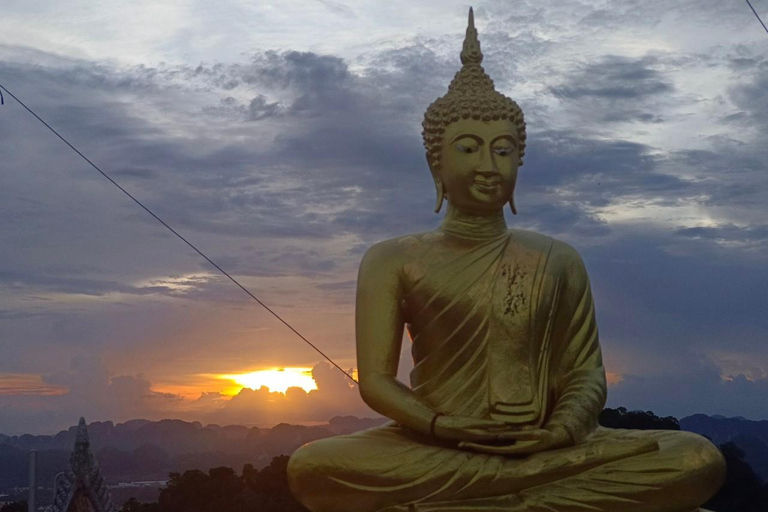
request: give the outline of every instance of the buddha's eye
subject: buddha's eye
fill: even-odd
[[[478,151],[479,147],[476,145],[469,146],[461,144],[455,144],[455,148],[459,151],[463,153],[473,153]]]
[[[514,149],[513,147],[509,146],[497,146],[493,148],[494,153],[495,153],[501,156],[506,156],[512,153]]]

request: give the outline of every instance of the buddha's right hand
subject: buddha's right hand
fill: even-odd
[[[436,418],[434,429],[434,435],[437,440],[446,441],[457,441],[457,442],[468,441],[501,442],[514,439],[515,431],[509,425],[502,422],[491,420],[474,418],[465,416],[447,415],[441,415]]]

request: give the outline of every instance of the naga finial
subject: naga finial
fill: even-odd
[[[461,61],[463,65],[477,64],[481,64],[483,57],[477,31],[474,25],[474,19],[473,8],[470,6],[468,18],[468,24],[462,51],[460,55]]]
[[[79,421],[76,437],[76,446],[90,446],[89,438],[86,421],[82,416]]]

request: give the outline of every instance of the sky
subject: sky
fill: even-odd
[[[339,0],[116,2],[3,0],[0,21],[0,82],[138,198],[234,276],[344,368],[354,370],[354,298],[357,267],[366,248],[380,240],[438,227],[441,217],[433,213],[434,192],[420,135],[424,109],[444,92],[457,69],[469,4],[450,0],[401,1]],[[768,173],[768,36],[744,1],[478,0],[473,5],[487,70],[499,91],[518,101],[527,118],[528,142],[515,196],[519,215],[507,218],[510,227],[535,230],[568,242],[582,254],[592,282],[609,385],[608,404],[681,417],[699,412],[768,420]],[[211,423],[260,425],[323,422],[340,413],[374,417],[342,374],[103,178],[6,94],[0,121],[0,433],[53,433],[78,421],[177,418]],[[280,367],[306,368],[318,389],[275,392],[238,387],[221,377]],[[399,375],[406,382],[411,364],[406,340]],[[768,20],[768,0],[754,0],[755,9]]]

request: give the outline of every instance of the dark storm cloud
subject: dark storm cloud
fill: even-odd
[[[401,227],[396,214],[403,206],[402,179],[418,184],[429,183],[417,136],[394,135],[404,127],[403,105],[377,101],[374,85],[354,78],[341,59],[297,52],[259,54],[246,69],[239,66],[172,70],[132,69],[128,78],[102,77],[103,68],[88,69],[85,63],[54,78],[53,71],[6,63],[4,73],[30,85],[29,93],[44,98],[53,87],[73,86],[63,94],[70,103],[50,102],[44,106],[46,116],[75,142],[84,141],[106,165],[163,218],[179,229],[250,238],[325,238],[348,231],[375,237]],[[133,115],[128,104],[111,102],[107,109],[94,104],[116,94],[129,93],[139,87],[147,100],[153,95],[176,94],[175,87],[165,88],[160,78],[179,76],[205,76],[210,89],[236,82],[291,92],[280,115],[293,121],[293,130],[279,132],[270,144],[258,144],[258,134],[253,145],[194,146],[194,142],[169,138],[156,127]],[[176,292],[161,286],[139,288],[121,284],[119,280],[18,271],[3,273],[4,281],[44,287],[56,292],[98,295],[114,292],[137,294]],[[310,275],[334,269],[334,261],[296,248],[268,256],[251,253],[248,266],[224,260],[251,275]],[[83,166],[57,148],[36,155],[46,169],[62,167],[53,155],[66,158],[65,174],[73,180],[91,177],[83,172]],[[152,220],[119,199],[119,194],[104,188],[104,206],[91,205],[95,212],[116,200],[125,207],[121,222],[130,220],[141,230]],[[347,204],[327,213],[310,213],[308,207]],[[421,207],[423,203],[418,185],[404,187],[414,191],[411,201]],[[277,105],[257,94],[249,105]],[[52,217],[37,210],[40,226],[50,224]],[[24,153],[20,151],[9,165],[24,166]],[[253,107],[242,110],[243,120],[254,120]],[[9,141],[13,135],[10,123],[2,125]],[[399,87],[411,78],[398,76],[393,83]],[[76,231],[83,227],[75,221],[68,229]],[[434,219],[422,215],[424,226]],[[51,204],[40,203],[43,210],[51,210]],[[21,183],[22,175],[8,178]],[[14,205],[6,203],[9,216]],[[381,73],[374,81],[384,83]]]
[[[282,166],[280,172],[293,176],[302,183],[295,192],[304,206],[347,202],[348,208],[321,218],[330,228],[370,236],[393,233],[400,225],[396,215],[404,206],[427,213],[425,206],[431,195],[425,198],[421,192],[430,182],[421,144],[419,124],[421,113],[427,104],[444,92],[436,79],[418,80],[427,68],[448,78],[447,65],[423,45],[414,45],[398,51],[385,52],[376,62],[383,68],[373,68],[363,76],[352,75],[342,59],[305,52],[266,52],[253,58],[250,66],[231,66],[227,72],[244,87],[284,97],[279,115],[286,119],[295,119],[292,130],[279,133],[268,152],[260,155],[261,162]],[[425,227],[435,223],[432,216],[421,214],[418,223]]]
[[[551,92],[557,97],[569,99],[579,99],[585,97],[594,97],[618,100],[633,100],[647,96],[670,92],[674,90],[669,80],[664,77],[662,73],[651,67],[656,63],[656,59],[648,57],[640,59],[633,59],[620,56],[610,55],[602,58],[599,62],[589,63],[580,67],[565,78],[567,84],[559,87],[550,87]]]
[[[588,62],[577,64],[562,77],[560,85],[550,85],[548,90],[568,108],[574,108],[601,122],[623,122],[632,121],[644,123],[658,123],[664,121],[663,105],[671,99],[675,90],[671,80],[660,68],[662,63],[658,57],[648,56],[640,58],[634,58],[612,55],[607,55],[595,62]]]
[[[745,117],[738,119],[744,122],[739,124],[755,127],[763,130],[768,130],[768,112],[765,107],[768,102],[768,59],[740,59],[741,63],[739,67],[745,79],[740,84],[732,86],[729,91],[731,100],[742,110],[739,114]]]
[[[278,102],[268,102],[265,97],[258,95],[250,101],[248,108],[248,119],[252,121],[257,121],[268,117],[277,116],[280,112],[280,108]]]

